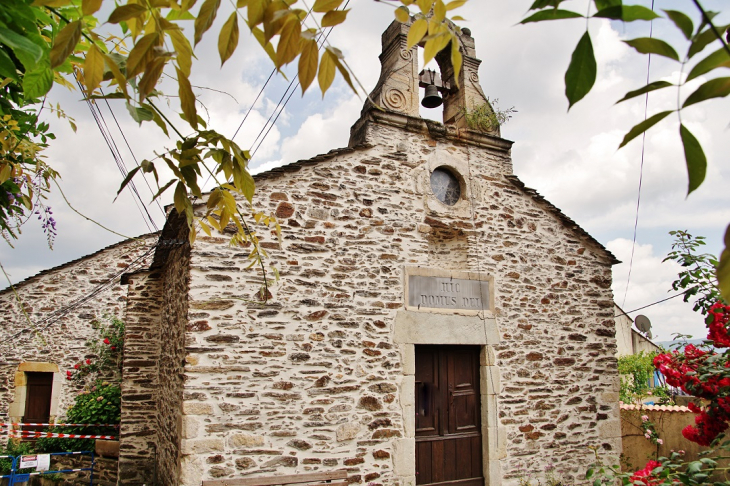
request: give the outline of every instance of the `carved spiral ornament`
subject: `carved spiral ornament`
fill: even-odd
[[[389,88],[382,96],[383,103],[387,109],[395,111],[402,111],[406,110],[408,103],[406,96],[401,90],[394,88]]]
[[[415,49],[401,49],[400,53],[400,57],[404,60],[410,62],[413,58],[413,50]]]
[[[477,83],[479,82],[478,73],[473,71],[469,74],[469,78],[471,82]]]

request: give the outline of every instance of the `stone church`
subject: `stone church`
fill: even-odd
[[[486,132],[469,128],[465,112],[489,104],[479,85],[478,64],[471,33],[465,28],[459,38],[464,63],[457,80],[448,56],[438,56],[439,76],[419,75],[417,48],[406,50],[407,25],[393,23],[382,36],[381,77],[351,131],[350,146],[257,175],[256,207],[277,216],[283,235],[262,235],[262,243],[281,276],[266,304],[256,302],[262,276],[248,266],[247,250],[228,246],[228,236],[199,237],[193,247],[187,246],[187,222],[172,210],[147,267],[123,275],[126,333],[118,484],[202,485],[203,481],[345,469],[353,483],[380,485],[516,485],[521,477],[540,475],[551,466],[569,483],[580,483],[596,451],[605,463],[617,463],[621,447],[611,269],[616,260],[604,247],[512,173],[511,142],[501,138],[498,124]],[[443,124],[420,118],[419,84],[435,86],[443,95]],[[5,395],[12,391],[19,364],[4,359]]]

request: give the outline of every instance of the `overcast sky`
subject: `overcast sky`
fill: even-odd
[[[706,182],[686,199],[687,178],[676,118],[671,116],[651,130],[646,138],[640,212],[630,281],[627,285],[637,201],[642,146],[640,137],[621,150],[616,150],[625,132],[644,117],[644,97],[613,106],[626,92],[644,85],[648,58],[635,54],[621,39],[649,36],[650,23],[638,22],[626,27],[601,20],[589,22],[600,73],[592,93],[568,112],[562,80],[573,48],[586,28],[583,20],[517,25],[533,0],[471,0],[460,12],[476,41],[477,55],[483,61],[479,75],[485,93],[503,109],[513,106],[518,112],[502,129],[502,136],[515,142],[512,152],[515,174],[567,214],[624,262],[614,267],[614,300],[627,312],[675,294],[668,289],[679,268],[662,260],[671,247],[670,229],[685,229],[708,238],[707,252],[719,255],[724,230],[730,220],[730,142],[727,98],[697,105],[682,115],[685,124],[703,144],[709,163]],[[46,152],[49,161],[62,175],[61,184],[71,204],[85,214],[124,235],[133,236],[152,230],[127,190],[112,204],[122,177],[81,95],[55,86],[49,101],[58,103],[77,121],[78,133],[74,134],[65,122],[49,115],[57,139]],[[338,80],[324,98],[313,88],[303,97],[298,89],[254,156],[252,168],[262,170],[348,145],[349,127],[357,120],[363,102]],[[220,70],[215,35],[208,35],[197,48],[192,80],[201,96],[205,107],[198,110],[213,128],[231,137],[271,73],[271,64],[249,34],[242,31],[240,44],[232,59]],[[58,223],[58,234],[52,252],[37,221],[30,220],[13,249],[0,242],[0,258],[14,283],[51,267],[93,252],[121,239],[74,214],[56,193],[48,202]],[[369,92],[379,76],[380,35],[393,18],[393,6],[368,0],[350,0],[349,22],[333,31],[328,41],[343,51],[350,66]],[[137,127],[119,101],[111,101],[112,112],[102,103],[101,112],[128,169],[174,144],[152,123]],[[680,297],[640,311],[652,320],[654,337],[666,341],[676,332],[703,335],[703,322]],[[235,139],[244,149],[251,146],[290,83],[279,75],[272,78]],[[679,65],[653,57],[650,80],[677,80]],[[675,107],[677,90],[665,90],[649,96],[649,114]],[[677,43],[680,55],[686,51],[673,24],[663,19],[653,23],[654,35]],[[165,219],[157,204],[149,204],[152,194],[141,178],[135,178],[137,188],[159,228]],[[691,9],[691,1],[662,1],[662,8]],[[704,0],[705,8],[721,10],[721,0]],[[216,32],[228,16],[221,12],[211,32]],[[716,23],[730,24],[727,7]],[[176,95],[175,85],[163,84],[163,92]],[[585,12],[585,3],[576,1],[573,9]],[[115,116],[132,152],[116,126]]]

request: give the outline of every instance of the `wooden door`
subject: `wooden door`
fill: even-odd
[[[416,484],[444,484],[464,486],[483,486],[481,424],[479,378],[479,346],[416,346],[416,476]]]
[[[48,423],[50,417],[51,401],[53,381],[53,373],[49,372],[26,372],[26,396],[25,411],[23,421],[25,423]],[[44,427],[24,426],[23,430],[41,431]]]

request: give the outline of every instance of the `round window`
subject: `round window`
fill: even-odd
[[[449,170],[443,167],[438,167],[432,173],[430,179],[431,188],[436,198],[443,203],[449,206],[455,205],[459,200],[461,196],[461,185],[459,180],[455,174]]]

